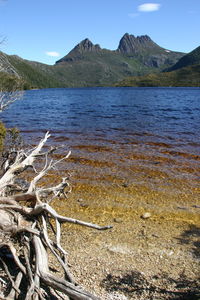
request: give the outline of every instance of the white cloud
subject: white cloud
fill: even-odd
[[[59,57],[60,55],[58,52],[54,51],[49,51],[45,52],[46,54],[47,55],[53,57]]]
[[[157,11],[159,10],[161,5],[157,3],[145,3],[143,4],[138,6],[138,11],[143,12],[150,12]]]

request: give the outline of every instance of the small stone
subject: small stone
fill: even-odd
[[[89,207],[88,203],[84,202],[86,201],[81,198],[80,198],[78,199],[77,200],[77,201],[81,207],[85,208]]]
[[[196,208],[200,208],[200,205],[192,205],[192,207]]]
[[[90,206],[86,203],[80,203],[80,206],[84,208],[88,208]]]
[[[81,198],[80,198],[76,200],[78,201],[77,202],[81,203],[81,202],[85,201]]]
[[[141,231],[141,236],[145,236],[146,235],[146,231],[147,230],[143,229]]]
[[[141,217],[143,219],[147,219],[151,217],[151,214],[148,212],[144,213]]]
[[[122,187],[127,188],[128,186],[128,184],[127,183],[123,183],[122,186]]]
[[[177,209],[183,210],[187,210],[189,208],[178,206],[177,205]]]
[[[159,238],[159,235],[155,234],[152,234],[153,237]]]
[[[130,248],[126,245],[120,244],[116,244],[118,245],[113,245],[108,247],[108,251],[112,253],[122,254],[126,255],[131,253],[131,252]]]
[[[114,220],[113,218],[114,222],[118,223],[122,223],[124,221],[120,218],[114,218]]]

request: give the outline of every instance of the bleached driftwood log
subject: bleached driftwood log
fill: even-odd
[[[0,283],[7,285],[5,289],[0,295],[0,299],[23,299],[27,300],[36,299],[51,299],[50,295],[54,295],[54,299],[66,299],[63,295],[67,295],[70,299],[81,300],[98,299],[97,297],[86,291],[76,284],[74,279],[68,268],[66,251],[61,247],[61,223],[68,222],[85,226],[101,230],[111,228],[111,226],[106,226],[102,227],[97,225],[59,215],[50,205],[53,198],[67,195],[71,190],[67,177],[62,179],[61,183],[53,187],[38,186],[38,182],[47,174],[50,169],[55,168],[58,163],[69,157],[70,152],[63,158],[55,162],[47,158],[55,149],[45,152],[41,151],[50,135],[47,132],[45,136],[35,148],[28,152],[21,150],[15,152],[4,161],[2,175],[0,179],[0,263],[6,275],[6,280],[0,277]],[[50,271],[49,262],[49,257],[50,253],[55,257],[63,270],[63,277],[57,277]],[[24,180],[16,180],[30,168],[36,173],[29,183],[24,184]],[[45,166],[39,173],[35,169],[35,163],[39,157],[45,158]]]

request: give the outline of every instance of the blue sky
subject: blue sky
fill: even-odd
[[[65,55],[78,43],[85,38],[89,38],[94,44],[98,43],[101,47],[113,50],[117,48],[120,39],[126,32],[135,36],[148,34],[154,42],[167,49],[178,51],[189,52],[200,45],[200,37],[199,33],[200,23],[200,0],[162,0],[158,1],[126,0],[20,0],[0,0],[0,33],[2,38],[6,38],[4,42],[1,46],[1,50],[8,54],[16,54],[25,59],[33,60],[49,64],[54,64],[54,62]]]

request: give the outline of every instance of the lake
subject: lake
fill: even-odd
[[[72,156],[63,168],[63,172],[68,170],[72,175],[72,180],[76,199],[83,197],[91,209],[103,208],[113,214],[113,207],[116,207],[116,213],[124,209],[129,211],[135,207],[153,209],[158,206],[158,202],[163,204],[162,209],[167,209],[171,206],[197,205],[199,201],[200,155],[200,88],[78,88],[76,89],[47,89],[26,91],[22,100],[16,102],[0,115],[7,127],[18,127],[27,143],[35,145],[48,129],[52,134],[49,145],[63,145],[62,152],[72,151]],[[88,209],[88,205],[83,205],[82,210]]]

